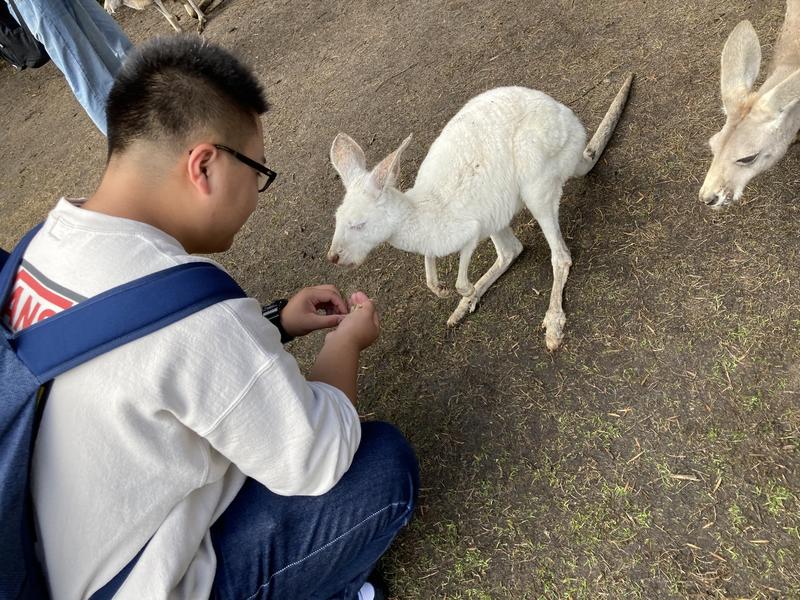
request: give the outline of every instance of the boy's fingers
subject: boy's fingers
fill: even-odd
[[[324,310],[325,314],[328,315],[338,314],[342,314],[339,308],[330,302],[326,302],[316,308],[319,310]]]
[[[332,286],[321,286],[317,288],[313,288],[315,293],[312,298],[312,302],[317,306],[328,303],[332,305],[338,312],[343,314],[347,312],[347,306],[338,291]]]
[[[363,310],[368,314],[375,313],[375,308],[374,304],[371,300],[367,299],[361,302],[354,302],[351,304],[350,311],[352,313],[358,310]]]
[[[323,285],[314,286],[313,290],[314,289],[324,289],[333,291],[337,293],[338,295],[338,290],[334,285],[330,284],[321,284]]]
[[[320,329],[336,327],[343,319],[345,317],[342,315],[318,315],[315,321],[315,326]]]
[[[333,297],[338,299],[343,302],[344,301],[340,292],[335,286],[331,285],[323,285],[312,288],[326,295],[326,297]]]
[[[369,301],[369,297],[365,293],[361,291],[356,291],[351,295],[350,300],[350,304],[362,304]]]

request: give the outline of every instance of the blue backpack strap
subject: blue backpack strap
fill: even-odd
[[[30,230],[19,242],[10,255],[0,249],[0,307],[4,306],[15,280],[16,274],[24,253],[31,240],[41,228],[43,224],[39,224]]]
[[[227,299],[247,297],[245,293],[228,274],[213,264],[205,262],[191,262],[163,270],[100,294],[20,331],[11,341],[19,358],[42,383],[92,358],[168,325],[206,307]]]
[[[0,268],[1,270],[3,266],[8,258],[9,258],[10,254],[1,248],[0,249]]]

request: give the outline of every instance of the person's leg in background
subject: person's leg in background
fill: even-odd
[[[76,98],[101,132],[106,136],[106,124],[105,107],[107,97],[115,76],[132,44],[113,18],[100,7],[96,0],[27,0],[23,1],[15,0],[14,5],[27,26],[33,34],[45,47],[51,59],[63,73]]]
[[[362,440],[351,467],[332,490],[319,497],[301,496],[287,497],[274,494],[253,480],[248,480],[236,498],[210,530],[217,557],[217,570],[212,598],[222,600],[233,598],[266,599],[305,598],[354,600],[376,563],[414,512],[419,484],[418,466],[413,450],[400,432],[385,422],[362,423]]]

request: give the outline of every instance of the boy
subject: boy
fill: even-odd
[[[280,331],[265,319],[253,298],[221,302],[75,368],[55,378],[37,436],[32,472],[34,506],[48,582],[53,598],[87,598],[132,563],[116,598],[376,598],[382,591],[366,581],[375,563],[413,512],[418,482],[416,459],[406,441],[393,427],[382,423],[360,423],[354,407],[359,353],[379,335],[375,305],[360,291],[345,302],[331,285],[303,289],[279,312]],[[26,251],[5,319],[15,331],[113,287],[177,264],[205,259],[191,254],[226,251],[275,174],[266,168],[260,119],[267,108],[259,83],[233,56],[194,35],[151,41],[130,56],[115,81],[107,104],[109,159],[100,187],[84,203],[61,199]],[[279,339],[331,327],[307,381]]]

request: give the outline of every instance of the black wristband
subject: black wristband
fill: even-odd
[[[294,337],[288,334],[283,327],[280,314],[282,310],[288,303],[288,299],[279,299],[267,305],[262,306],[262,315],[274,325],[279,331],[281,338],[281,343],[285,344],[294,339]]]

